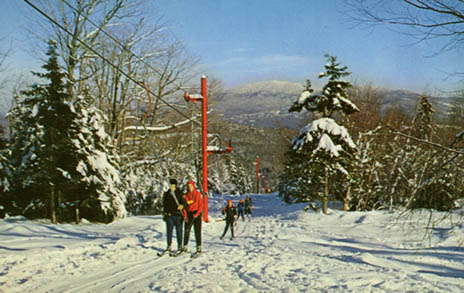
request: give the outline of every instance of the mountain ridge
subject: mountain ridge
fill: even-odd
[[[289,113],[288,110],[304,89],[304,86],[300,83],[276,80],[267,80],[245,84],[228,89],[218,97],[214,108],[225,120],[235,123],[252,126],[278,128],[278,127],[299,128],[311,115],[305,112],[299,113]],[[409,90],[401,89],[372,88],[381,100],[381,104],[382,110],[395,103],[408,113],[413,113],[418,100],[422,95]],[[451,98],[447,97],[429,97],[438,114],[445,114],[449,107]],[[316,89],[315,92],[321,91]]]

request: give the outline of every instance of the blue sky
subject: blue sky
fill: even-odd
[[[325,63],[324,53],[336,55],[341,63],[349,67],[352,81],[361,85],[368,84],[381,87],[408,89],[423,93],[435,93],[440,90],[452,90],[460,87],[459,79],[446,79],[451,73],[464,71],[464,60],[456,50],[431,57],[434,53],[438,52],[444,40],[414,44],[415,40],[383,26],[373,28],[353,27],[346,16],[342,0],[169,0],[147,1],[147,16],[153,15],[153,20],[161,16],[171,32],[180,40],[191,54],[199,58],[206,75],[218,78],[228,87],[250,82],[271,79],[285,80],[303,83],[307,79],[311,79],[316,87],[321,86],[324,81],[317,80],[317,74],[322,71]],[[0,17],[1,21],[0,36],[9,39],[14,38],[17,44],[21,44],[26,36],[21,25],[24,21],[24,16],[32,10],[22,1],[1,1]],[[27,54],[27,50],[17,49],[10,63],[13,68],[28,70],[35,61]]]
[[[464,58],[460,57],[459,52],[449,52],[433,57],[429,57],[439,50],[444,41],[440,40],[433,42],[414,44],[415,40],[386,27],[378,26],[374,28],[354,27],[346,16],[345,8],[342,0],[196,0],[157,1],[155,5],[168,21],[170,28],[184,43],[189,50],[201,58],[202,62],[211,73],[223,80],[225,84],[231,86],[252,81],[271,79],[277,79],[302,82],[309,78],[317,85],[317,74],[322,70],[325,63],[324,53],[336,55],[341,63],[348,66],[352,74],[352,80],[361,84],[372,84],[377,86],[408,89],[423,92],[458,88],[459,84],[457,80],[446,80],[449,74],[459,71],[464,71]]]

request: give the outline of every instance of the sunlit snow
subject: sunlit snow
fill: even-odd
[[[209,197],[210,222],[203,224],[203,254],[193,261],[188,255],[156,257],[156,253],[165,247],[165,225],[160,216],[144,216],[130,217],[107,225],[86,223],[80,225],[68,224],[52,225],[45,221],[29,221],[19,218],[0,219],[0,291],[5,292],[390,292],[464,292],[464,225],[453,225],[448,221],[437,222],[427,234],[424,230],[429,219],[427,211],[409,218],[385,211],[365,212],[346,212],[330,209],[327,215],[312,211],[303,212],[304,204],[286,205],[273,194],[251,196],[254,203],[252,222],[239,221],[236,227],[236,239],[219,240],[225,224],[216,220],[223,218],[219,212],[226,199],[232,199],[236,205],[240,196]],[[195,243],[193,234],[188,247],[194,251]],[[437,220],[445,214],[436,213]]]

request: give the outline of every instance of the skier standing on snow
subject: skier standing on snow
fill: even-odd
[[[167,243],[167,247],[165,251],[160,254],[167,252],[171,253],[171,246],[174,226],[176,231],[177,245],[177,250],[176,255],[182,251],[182,236],[183,228],[182,230],[183,220],[186,215],[184,208],[185,204],[181,191],[177,187],[177,179],[170,179],[170,189],[163,194],[163,219],[166,223]]]
[[[244,212],[244,204],[243,199],[240,199],[238,204],[237,206],[238,210],[237,221],[240,217],[241,216],[243,221],[245,221]]]
[[[187,220],[185,224],[184,239],[184,244],[183,251],[187,252],[187,248],[189,240],[189,236],[192,226],[194,227],[195,238],[197,247],[196,248],[196,253],[201,253],[201,229],[202,221],[203,199],[201,193],[197,190],[196,190],[194,181],[190,180],[188,183],[188,192],[184,196],[185,201],[187,205]]]
[[[245,200],[244,206],[245,210],[245,215],[247,215],[249,221],[251,221],[252,202],[251,198],[248,195]]]
[[[219,238],[222,240],[226,233],[229,227],[230,227],[231,235],[231,241],[234,237],[234,225],[235,219],[236,213],[237,215],[236,209],[232,202],[232,200],[228,200],[227,206],[222,209],[222,214],[226,216],[225,221],[226,221],[226,225],[223,233],[221,237]]]

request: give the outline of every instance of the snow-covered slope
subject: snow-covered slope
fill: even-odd
[[[203,225],[203,253],[197,260],[185,255],[174,258],[167,256],[158,258],[155,253],[165,246],[165,226],[160,216],[137,216],[110,224],[57,225],[14,218],[0,220],[0,292],[249,292],[373,292],[464,292],[464,225],[450,229],[449,223],[442,223],[434,228],[430,241],[422,242],[423,230],[427,217],[408,218],[407,224],[398,224],[399,214],[383,212],[344,212],[331,210],[328,215],[312,212],[304,212],[301,205],[285,205],[273,194],[263,195],[250,195],[254,203],[253,218],[251,222],[238,221],[235,240],[219,240],[225,222],[215,222],[222,217],[219,212],[226,199],[232,198],[236,203],[240,197],[216,197],[210,199],[210,222]],[[195,249],[193,231],[189,248]]]

